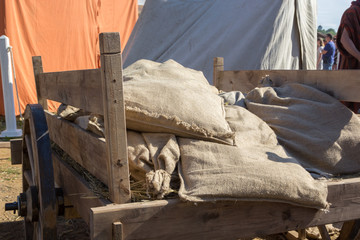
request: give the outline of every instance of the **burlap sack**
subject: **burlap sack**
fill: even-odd
[[[129,167],[131,176],[138,181],[146,179],[146,173],[150,172],[150,171],[154,170],[154,165],[150,156],[150,152],[144,139],[141,133],[136,132],[132,131],[127,131],[128,157]]]
[[[227,105],[235,105],[243,107],[246,107],[245,100],[245,96],[242,92],[238,91],[233,91],[229,92],[223,92],[218,95],[224,99],[224,104]]]
[[[146,182],[148,192],[153,194],[156,198],[160,199],[172,191],[170,183],[176,173],[175,170],[180,157],[180,150],[175,135],[170,134],[154,133],[140,133],[127,130],[127,147],[128,153],[129,171],[132,178],[137,181],[142,181]],[[89,116],[83,116],[78,118],[74,121],[82,128],[91,131],[99,135],[99,118],[93,119],[89,121]]]
[[[68,105],[62,103],[58,108],[57,113],[59,116],[67,120],[74,122],[76,119],[77,118],[81,116],[87,115],[91,114],[81,109]]]
[[[87,129],[88,130],[94,133],[103,137],[105,137],[104,132],[104,119],[102,115],[96,114],[92,114],[89,116],[89,120],[88,124]]]
[[[179,165],[179,171],[181,178],[181,186],[178,195],[184,200],[197,202],[206,201],[237,200],[246,201],[262,201],[283,202],[313,208],[324,209],[328,207],[327,200],[327,188],[325,183],[313,179],[307,171],[293,158],[289,157],[277,141],[274,132],[260,119],[242,107],[227,106],[227,119],[231,127],[236,133],[236,142],[238,146],[231,146],[198,140],[179,138],[181,157]]]
[[[172,60],[162,63],[158,63],[147,60],[139,60],[124,70],[124,94],[126,109],[126,122],[129,129],[135,130],[141,132],[147,132],[170,133],[180,136],[215,141],[223,143],[232,144],[234,135],[225,120],[223,101],[214,91],[213,87],[209,85],[207,81],[201,72],[186,68]]]
[[[154,193],[157,198],[162,198],[171,191],[170,186],[170,182],[171,180],[180,157],[180,150],[175,136],[171,134],[144,133],[140,133],[132,131],[127,131],[128,149],[128,157],[131,176],[136,180],[146,180],[148,191]]]
[[[281,145],[307,169],[311,172],[323,176],[358,173],[360,169],[360,123],[359,118],[337,100],[327,94],[309,86],[298,84],[288,84],[281,87],[274,88],[270,87],[256,88],[247,95],[246,100],[246,104],[249,110],[265,121],[275,132]]]

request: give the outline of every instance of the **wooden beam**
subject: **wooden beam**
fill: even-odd
[[[131,201],[130,184],[129,169],[127,153],[127,139],[126,134],[125,111],[123,92],[122,62],[120,50],[120,37],[119,33],[102,33],[99,37],[101,57],[101,73],[103,100],[105,133],[107,155],[108,184],[110,195],[110,200],[116,203],[125,203]]]
[[[306,238],[306,230],[304,229],[299,229],[298,232],[298,239],[301,240],[305,240]]]
[[[309,208],[305,208],[282,203],[260,202],[240,202],[198,203],[182,202],[178,200],[164,200],[116,205],[96,208],[91,209],[90,227],[92,239],[109,239],[112,235],[112,223],[120,220],[123,226],[124,239],[174,239],[234,239],[261,236],[297,229],[356,219],[360,217],[360,178],[328,183],[329,196],[328,201],[332,204],[328,212]]]
[[[106,147],[105,140],[92,133],[80,128],[79,126],[51,113],[46,111],[45,113],[49,130],[50,138],[53,141],[63,149],[74,160],[105,184],[108,184],[108,177],[106,169]]]
[[[22,162],[22,158],[21,160],[22,154],[22,140],[21,138],[19,139],[12,139],[10,140],[11,154],[11,163],[12,165],[21,164]]]
[[[317,227],[319,228],[318,229],[320,233],[322,240],[331,240],[330,236],[326,227],[326,225],[321,225]]]
[[[344,222],[343,226],[341,230],[340,235],[338,239],[341,240],[355,239],[359,239],[360,229],[360,221],[358,218],[357,220],[353,220]]]
[[[221,80],[224,69],[224,58],[220,57],[217,57],[213,59],[213,70],[214,68],[213,77],[213,85],[218,88]]]
[[[38,103],[42,105],[43,109],[46,110],[48,109],[47,101],[46,97],[42,95],[41,90],[39,79],[40,75],[43,73],[43,69],[41,56],[33,56],[32,59],[34,76],[35,80],[37,95]]]
[[[89,223],[90,215],[90,208],[100,206],[104,206],[112,203],[94,194],[89,185],[81,176],[60,158],[57,154],[53,152],[52,156],[54,167],[54,176],[56,185],[62,188],[65,196],[72,204],[76,209],[85,222]]]
[[[248,70],[246,71],[224,71],[222,76],[218,83],[218,89],[225,91],[240,91],[247,93],[259,85],[260,81],[265,75],[269,75],[275,86],[279,86],[285,83],[295,82],[310,85],[328,93],[338,99],[344,101],[360,102],[360,77],[359,79],[360,70],[346,70],[332,71],[310,70]]]
[[[37,85],[41,97],[56,101],[77,107],[93,113],[103,114],[102,106],[101,83],[101,76],[100,69],[90,69],[88,70],[67,71],[61,72],[52,72],[40,74],[39,73]]]
[[[121,222],[115,222],[112,224],[113,228],[113,233],[112,240],[123,240],[123,227]]]

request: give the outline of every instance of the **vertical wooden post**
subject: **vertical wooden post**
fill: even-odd
[[[113,233],[112,240],[123,240],[123,227],[121,222],[114,222],[112,225],[112,231]]]
[[[110,195],[110,200],[115,203],[125,203],[131,201],[130,187],[129,170],[127,152],[127,138],[126,133],[125,110],[123,91],[123,87],[122,64],[120,42],[120,37],[119,33],[101,33],[99,37],[101,60],[101,75],[103,99],[105,134],[107,150],[107,167],[109,180],[108,184]]]
[[[42,105],[43,109],[46,110],[48,109],[47,100],[47,99],[42,98],[40,90],[39,78],[39,74],[42,73],[43,73],[43,69],[41,56],[33,56],[32,58],[34,77],[35,77],[36,89],[37,93],[38,103]]]
[[[344,222],[343,226],[340,232],[340,236],[338,238],[339,240],[356,239],[357,239],[356,237],[360,235],[360,219],[356,220],[355,220]]]
[[[224,70],[224,58],[220,57],[217,57],[213,59],[213,85],[219,89],[220,89],[222,75]]]
[[[306,230],[304,229],[299,229],[298,232],[298,239],[301,240],[305,240],[306,238]]]
[[[325,225],[319,225],[321,226],[317,226],[320,233],[321,237],[322,240],[331,240],[330,236],[327,229]]]

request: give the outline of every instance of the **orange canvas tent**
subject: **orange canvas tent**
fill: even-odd
[[[0,0],[0,35],[4,34],[9,37],[13,52],[21,110],[23,112],[27,104],[37,102],[35,84],[33,73],[31,56],[42,56],[44,72],[94,68],[98,68],[100,64],[100,59],[98,35],[102,32],[120,32],[122,49],[124,47],[138,18],[138,7],[137,0],[88,0],[84,1],[70,0]],[[0,114],[4,116],[2,89],[0,89]],[[55,110],[56,103],[49,103],[50,110]],[[16,115],[19,115],[18,104],[15,96]]]

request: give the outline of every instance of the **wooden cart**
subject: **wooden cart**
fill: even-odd
[[[96,69],[47,73],[43,73],[41,57],[33,57],[33,63],[39,104],[27,106],[25,115],[24,134],[22,141],[14,141],[12,145],[13,161],[22,163],[23,171],[23,192],[16,203],[7,205],[8,209],[18,210],[19,214],[25,217],[26,235],[27,239],[56,239],[56,215],[69,214],[73,207],[89,226],[91,239],[182,239],[234,239],[272,234],[319,225],[324,231],[324,224],[346,221],[360,218],[360,178],[347,179],[328,183],[328,201],[332,204],[328,212],[281,203],[259,202],[233,202],[201,203],[182,202],[177,199],[130,203],[130,186],[126,136],[125,115],[122,82],[122,67],[120,47],[120,37],[118,33],[102,33],[100,37],[101,69]],[[260,75],[269,74],[276,83],[287,81],[305,82],[310,81],[320,87],[330,91],[343,100],[359,100],[360,84],[359,71],[328,72],[309,71],[223,71],[223,60],[215,59],[214,81],[219,88],[225,90],[249,90],[256,86]],[[75,106],[93,113],[103,114],[105,122],[105,139],[84,130],[72,123],[62,119],[47,110],[46,99],[53,100]],[[86,181],[55,152],[51,150],[50,140],[54,142],[73,159],[108,187],[110,195],[110,201],[95,194]],[[356,222],[350,222],[345,225],[343,239],[352,239],[356,233]],[[346,76],[349,84],[344,85],[337,82]],[[18,153],[19,143],[22,144]]]

